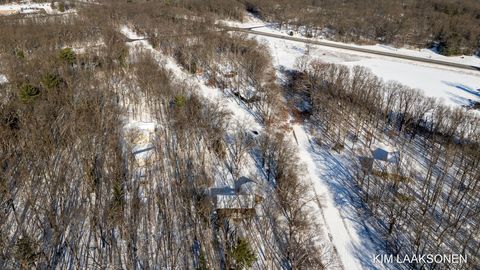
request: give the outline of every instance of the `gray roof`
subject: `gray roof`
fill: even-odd
[[[215,198],[216,204],[216,208],[219,209],[253,209],[255,206],[255,195],[216,195]]]

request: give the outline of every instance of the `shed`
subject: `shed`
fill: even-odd
[[[400,155],[399,152],[394,149],[395,148],[388,147],[382,146],[384,147],[379,146],[372,151],[372,156],[375,160],[384,161],[390,163],[398,163]]]
[[[215,195],[215,206],[218,216],[224,218],[226,217],[231,218],[239,219],[252,217],[256,215],[255,208],[256,203],[255,200],[256,196],[249,194],[241,195],[243,194],[230,194],[226,195]]]

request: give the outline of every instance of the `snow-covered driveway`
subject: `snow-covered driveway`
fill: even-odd
[[[373,255],[377,253],[368,231],[363,228],[363,222],[359,220],[357,215],[352,210],[352,206],[346,197],[344,199],[345,192],[340,189],[338,184],[345,180],[350,180],[350,176],[346,167],[326,150],[315,149],[314,145],[310,140],[304,126],[299,124],[293,124],[293,129],[298,145],[299,157],[302,163],[305,164],[307,170],[305,180],[312,188],[318,209],[317,213],[322,213],[322,216],[317,216],[319,222],[323,224],[323,228],[330,239],[345,270],[366,269],[383,269],[382,265],[373,265],[372,262]],[[342,181],[336,180],[342,177]]]

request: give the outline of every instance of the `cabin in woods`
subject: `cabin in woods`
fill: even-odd
[[[210,190],[214,203],[216,212],[219,218],[245,219],[254,217],[256,213],[255,207],[264,199],[259,194],[258,187],[256,182],[245,177],[240,177],[235,183],[235,187],[233,188],[228,187],[224,188],[213,188]]]
[[[218,217],[226,218],[241,219],[254,217],[256,213],[255,208],[255,195],[233,194],[228,194],[224,195],[220,194],[215,196],[215,206]]]
[[[390,173],[400,161],[400,153],[393,147],[383,145],[379,145],[373,148],[375,149],[370,151],[370,155],[360,156],[359,159],[361,165],[364,171],[368,173],[383,172]]]

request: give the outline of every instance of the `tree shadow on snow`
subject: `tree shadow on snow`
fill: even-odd
[[[361,264],[364,269],[398,269],[394,264],[386,265],[375,265],[373,262],[373,257],[378,254],[387,254],[385,243],[382,239],[381,234],[374,229],[384,227],[386,225],[378,223],[362,200],[360,193],[360,189],[354,181],[354,177],[350,173],[354,169],[346,165],[353,162],[345,159],[339,155],[330,153],[330,151],[312,144],[309,151],[316,164],[322,164],[323,167],[321,171],[320,177],[326,183],[328,188],[334,196],[334,203],[341,213],[343,218],[349,220],[357,232],[361,242],[357,245],[353,245],[352,248],[357,259]],[[356,158],[353,154],[349,156]],[[371,249],[374,253],[369,252]]]
[[[477,97],[480,97],[480,89],[475,89],[471,87],[458,83],[457,83],[442,81],[445,84],[449,86],[454,87]]]

